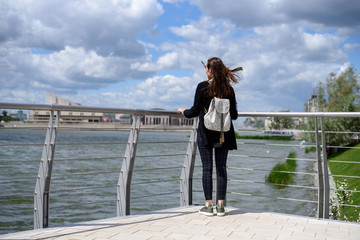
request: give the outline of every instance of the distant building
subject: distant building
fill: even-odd
[[[270,131],[271,129],[271,127],[270,127],[273,120],[273,117],[248,117],[250,118],[246,118],[244,122],[244,126],[250,128],[263,129],[266,131]],[[293,117],[294,124],[294,128],[297,128],[303,124],[304,124],[305,120],[305,118],[295,117]]]
[[[65,111],[61,111],[60,120],[59,118],[60,123],[79,123],[100,122],[104,115],[103,113],[81,112]],[[50,111],[32,110],[29,116],[29,121],[33,122],[42,123],[48,123],[50,116]],[[46,104],[68,105],[73,106],[82,106],[78,103],[74,103],[53,94],[47,92],[46,97]]]
[[[13,109],[13,111],[9,113],[12,118],[13,116],[13,118],[18,120],[19,121],[26,121],[27,117],[27,115],[21,110],[16,111],[16,113]]]
[[[319,106],[317,96],[314,92],[310,100],[308,100],[308,104],[307,102],[308,105],[307,110],[308,108],[308,112],[318,112],[319,110]]]
[[[142,124],[145,125],[159,125],[170,126],[168,125],[177,126],[186,126],[193,125],[193,119],[189,119],[183,116],[174,116],[156,115],[145,115],[142,121]]]
[[[264,127],[266,123],[266,118],[264,117],[250,117],[246,118],[244,122],[244,126],[248,128],[255,128],[260,129],[264,128]]]
[[[115,114],[115,118],[114,121],[117,122],[121,123],[122,124],[131,124],[132,120],[131,115],[129,114]]]
[[[270,126],[272,122],[272,118],[271,117],[267,117],[264,122],[264,127],[265,131],[267,131],[271,130]]]
[[[130,114],[101,113],[83,112],[65,111],[61,111],[60,120],[59,118],[60,123],[80,123],[103,122],[117,122],[123,124],[131,124],[132,119]],[[162,125],[167,126],[171,125],[180,126],[188,126],[193,124],[193,119],[188,119],[183,116],[149,115],[145,115],[142,120],[142,125]],[[32,110],[29,115],[29,121],[39,123],[48,123],[50,116],[50,111]],[[68,105],[71,106],[81,106],[81,104],[72,102],[60,97],[50,93],[46,93],[46,104]]]

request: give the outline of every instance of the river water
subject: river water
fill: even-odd
[[[129,132],[125,131],[59,131],[57,141],[50,198],[50,215],[49,226],[53,227],[77,222],[116,217],[116,186]],[[317,204],[278,198],[284,198],[317,201],[316,189],[293,187],[279,188],[264,182],[272,167],[279,162],[285,162],[287,155],[294,150],[297,154],[297,172],[306,173],[314,173],[314,154],[306,154],[298,141],[238,140],[238,150],[230,151],[228,159],[228,183],[227,206],[264,211],[270,211],[316,217]],[[0,234],[33,229],[33,196],[46,130],[0,129]],[[179,206],[179,179],[186,152],[190,132],[140,132],[131,196],[131,214],[136,214]],[[195,166],[193,188],[193,204],[200,204],[204,202],[201,183],[201,158],[197,156]],[[316,186],[316,177],[308,174],[296,174],[293,185],[308,186]],[[169,168],[165,170],[145,170],[152,168]],[[147,183],[160,180],[166,180],[160,183]]]

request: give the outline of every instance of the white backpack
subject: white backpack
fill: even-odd
[[[220,143],[224,143],[224,132],[226,132],[230,130],[231,123],[230,108],[230,103],[229,99],[222,99],[214,97],[211,101],[209,108],[204,117],[204,123],[206,128],[210,130],[215,131],[221,132],[220,139]]]

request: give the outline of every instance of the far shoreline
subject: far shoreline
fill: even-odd
[[[60,123],[58,129],[68,131],[129,131],[131,128],[131,124],[113,123],[109,123],[103,122],[105,123],[79,123],[75,124],[67,123]],[[38,130],[44,130],[48,128],[48,123],[27,123],[20,122],[16,123],[0,123],[0,129],[17,129]],[[192,126],[186,126],[154,125],[141,125],[141,131],[190,131],[192,128]]]

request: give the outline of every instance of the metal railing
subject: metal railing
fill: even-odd
[[[136,153],[139,143],[138,139],[141,127],[141,119],[144,114],[157,115],[178,116],[177,112],[171,111],[131,109],[52,105],[0,103],[0,109],[45,110],[50,112],[50,117],[47,129],[40,162],[36,179],[36,184],[34,193],[34,228],[49,227],[50,192],[55,193],[68,192],[68,189],[50,191],[51,178],[65,178],[76,175],[118,174],[117,191],[117,197],[112,202],[116,202],[118,216],[130,215],[131,199],[140,199],[157,195],[166,195],[180,193],[180,206],[193,205],[193,193],[200,192],[193,189],[194,179],[199,179],[193,175],[198,166],[195,166],[197,125],[198,121],[194,121],[187,144],[187,148],[185,153],[170,154],[172,156],[176,155],[184,158],[183,167],[160,167],[151,170],[167,171],[173,168],[181,170],[180,178],[165,180],[155,180],[132,183],[134,172],[148,171],[151,169],[134,169],[135,159],[150,157],[149,155],[137,156]],[[124,156],[95,157],[91,160],[122,159],[121,168],[111,171],[75,173],[52,175],[53,171],[54,156],[57,146],[66,145],[66,143],[56,143],[59,130],[59,119],[62,111],[115,113],[132,114],[132,123],[127,142],[107,143],[105,144],[120,144],[125,145]],[[292,188],[305,188],[317,191],[317,200],[309,199],[297,199],[290,197],[268,196],[256,193],[234,191],[230,189],[229,194],[235,196],[257,197],[310,203],[317,204],[317,218],[329,218],[329,205],[330,191],[339,191],[335,188],[330,188],[330,177],[345,177],[360,178],[359,176],[329,175],[326,150],[327,149],[325,137],[326,133],[323,123],[323,118],[352,117],[360,117],[360,113],[327,113],[323,112],[311,113],[271,112],[267,113],[241,112],[239,117],[306,117],[315,119],[315,127],[316,143],[312,146],[316,147],[316,159],[299,158],[295,160],[316,163],[317,172],[290,172],[294,174],[317,177],[317,186],[293,185],[285,185]],[[174,191],[149,194],[141,196],[131,197],[131,186],[151,184],[165,181],[180,181],[180,191]],[[265,156],[252,153],[251,155],[230,153],[228,158],[245,159],[278,159],[278,156]],[[240,166],[233,166],[229,164],[228,171],[270,172],[272,169],[263,169],[258,167]],[[230,174],[229,182],[237,184],[269,184],[264,181],[237,178]],[[256,145],[261,147],[269,145],[280,147],[299,147],[299,144],[269,144],[262,142],[243,142],[239,141],[237,145]],[[71,189],[84,191],[99,188],[110,188],[114,186],[103,186],[85,187],[81,186]],[[75,158],[57,159],[55,161],[76,161],[89,160],[85,158],[73,157]],[[0,179],[2,181],[26,180],[29,178],[10,178],[8,179]],[[70,206],[92,204],[95,202],[82,202]],[[29,144],[18,144],[19,147],[32,145],[41,146],[30,142]],[[70,143],[70,145],[80,145],[84,143]],[[103,143],[95,142],[90,144],[98,145]],[[169,156],[165,154],[151,157]],[[360,192],[355,190],[348,190],[352,192]],[[2,198],[11,196],[1,195]],[[19,159],[16,163],[23,163]],[[110,202],[102,200],[97,202]],[[2,148],[8,144],[2,144]],[[355,207],[360,207],[356,205],[349,205]],[[8,163],[0,162],[5,165]]]

